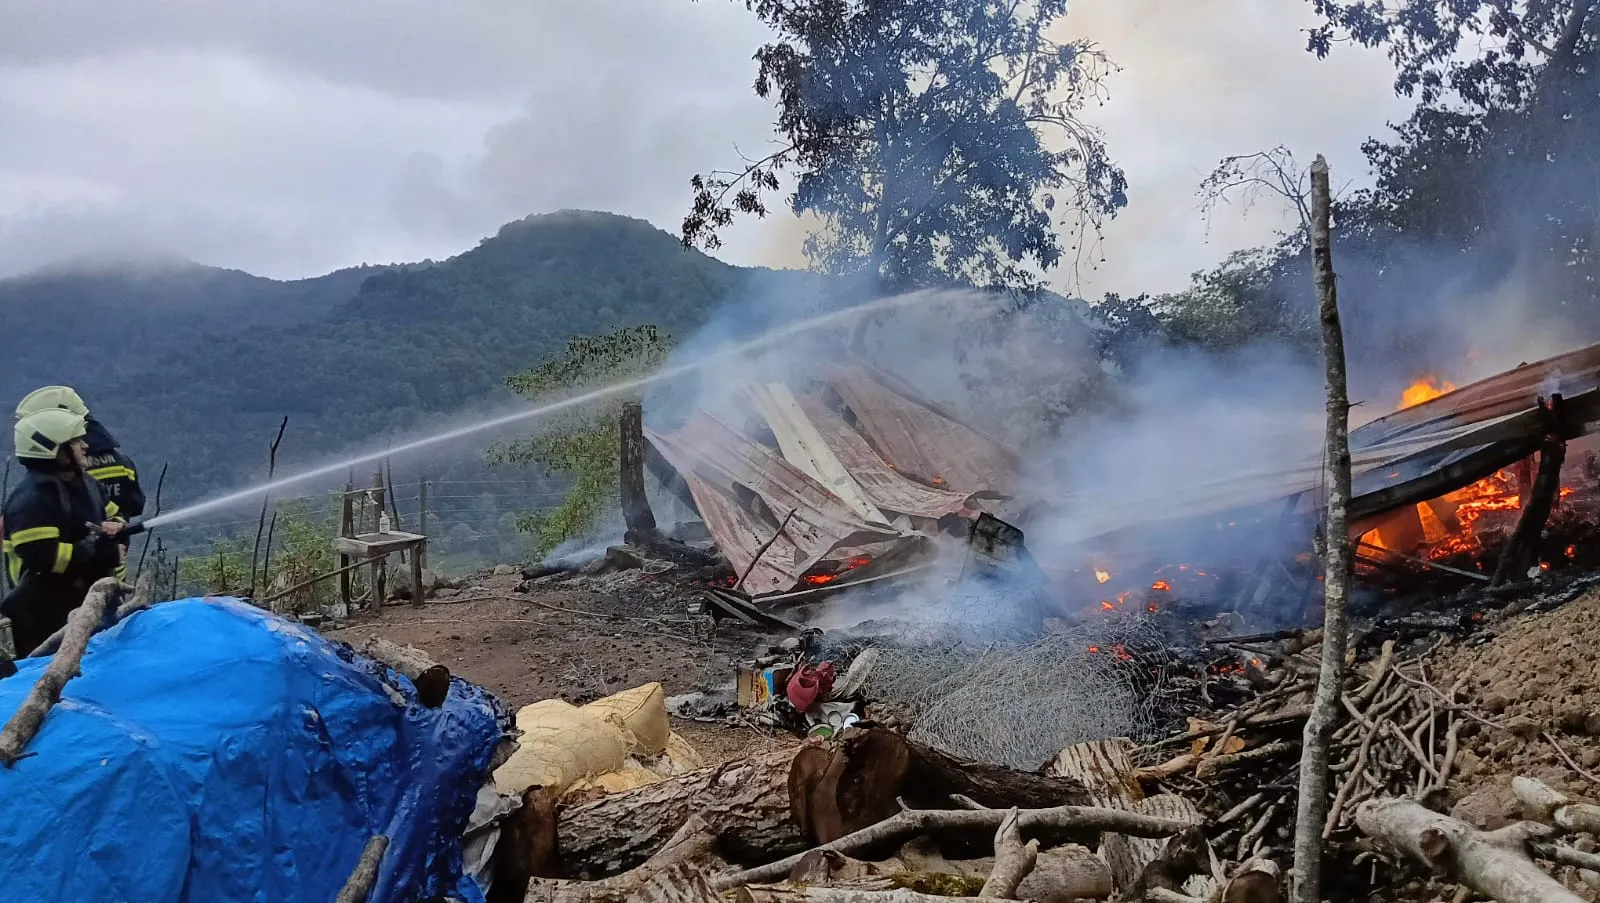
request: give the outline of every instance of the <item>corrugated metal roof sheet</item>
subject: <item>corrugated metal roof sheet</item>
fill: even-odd
[[[904,533],[885,523],[864,520],[827,489],[771,450],[745,437],[705,411],[695,411],[679,430],[666,434],[646,429],[645,438],[684,479],[719,549],[738,574],[751,569],[741,589],[753,596],[786,591],[800,582],[801,576],[838,547],[908,538]],[[792,510],[794,514],[779,535],[778,526]],[[757,561],[757,552],[771,539],[773,543]]]
[[[824,380],[844,401],[859,428],[882,458],[897,471],[924,483],[943,486],[967,496],[982,492],[1011,496],[1019,471],[1016,455],[991,438],[891,388],[860,365],[830,365],[824,369]]]

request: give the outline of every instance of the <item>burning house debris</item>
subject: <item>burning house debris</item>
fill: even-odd
[[[1314,454],[1147,503],[1084,506],[1071,538],[1038,564],[1022,540],[1049,497],[1015,454],[882,373],[856,364],[825,367],[813,383],[752,385],[739,393],[741,417],[696,410],[671,429],[639,429],[640,465],[704,519],[701,535],[637,531],[582,576],[547,569],[530,584],[630,586],[676,582],[702,596],[711,618],[747,627],[751,651],[722,699],[701,692],[673,699],[674,713],[809,734],[805,747],[754,753],[718,767],[656,771],[643,787],[541,800],[535,787],[505,831],[508,855],[526,855],[507,886],[529,888],[528,899],[795,900],[935,899],[894,894],[953,893],[1082,899],[1279,901],[1295,804],[1296,768],[1317,669],[1319,632],[1273,626],[1266,610],[1303,625],[1321,602],[1311,526],[1321,502]],[[1461,389],[1429,379],[1405,391],[1397,410],[1354,430],[1353,530],[1369,602],[1356,613],[1355,665],[1341,696],[1349,717],[1333,736],[1332,812],[1324,837],[1344,892],[1407,900],[1387,886],[1436,887],[1406,861],[1433,832],[1450,837],[1461,858],[1436,864],[1461,883],[1492,830],[1516,815],[1515,803],[1484,820],[1460,780],[1501,761],[1533,802],[1571,791],[1565,778],[1600,763],[1584,717],[1520,715],[1440,664],[1442,651],[1493,642],[1511,612],[1560,608],[1596,582],[1566,577],[1592,563],[1597,469],[1580,445],[1600,417],[1600,346],[1519,368]],[[1200,524],[1217,531],[1303,530],[1303,549],[1264,561],[1140,560],[1125,538]],[[1557,826],[1572,842],[1542,839],[1504,865],[1561,901],[1594,860],[1583,832]],[[972,602],[994,628],[996,597],[1030,596],[1023,631],[975,636],[971,620],[941,631],[933,610],[962,603],[963,580],[987,569],[1010,582]],[[850,612],[837,624],[809,603],[829,593]],[[1528,809],[1525,816],[1554,823],[1554,807]],[[895,600],[877,620],[875,596]]]

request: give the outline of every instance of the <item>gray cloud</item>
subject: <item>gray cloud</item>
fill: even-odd
[[[751,92],[753,50],[766,36],[741,5],[729,0],[462,0],[364,0],[213,3],[202,0],[83,0],[70,4],[0,1],[0,275],[76,255],[163,251],[276,276],[307,275],[350,264],[447,256],[465,249],[508,219],[564,207],[610,209],[674,229],[688,201],[687,176],[758,151],[770,137],[770,111]],[[1347,52],[1321,64],[1302,52],[1303,4],[1281,0],[1081,0],[1068,19],[1071,31],[1098,40],[1125,69],[1111,82],[1112,100],[1093,114],[1132,179],[1131,206],[1107,232],[1105,265],[1069,288],[1130,291],[1171,288],[1233,247],[1262,241],[1279,222],[1265,211],[1247,220],[1226,216],[1207,231],[1192,194],[1200,177],[1221,155],[1285,143],[1306,154],[1325,151],[1342,176],[1362,173],[1356,145],[1402,109],[1389,97],[1387,67],[1376,57]],[[788,216],[735,228],[724,255],[733,262],[795,266],[802,229]]]

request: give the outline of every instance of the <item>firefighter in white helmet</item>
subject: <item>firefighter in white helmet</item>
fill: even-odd
[[[20,418],[15,425],[15,454],[26,473],[5,501],[1,545],[13,588],[0,603],[0,613],[10,619],[18,654],[24,656],[66,623],[69,613],[81,604],[92,582],[115,573],[122,561],[117,535],[123,527],[118,508],[88,474],[85,416],[64,408],[50,407]]]
[[[91,414],[85,403],[75,390],[66,386],[47,386],[29,393],[17,406],[15,415],[18,419],[41,410],[60,409],[85,417],[88,474],[102,484],[108,498],[118,505],[124,517],[137,517],[144,513],[146,500],[137,478],[137,469],[133,460],[122,451],[116,439],[104,425]]]

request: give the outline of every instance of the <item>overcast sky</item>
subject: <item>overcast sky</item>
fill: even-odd
[[[509,219],[571,206],[638,215],[674,233],[689,200],[688,176],[760,149],[770,139],[771,110],[753,95],[751,54],[766,36],[741,3],[723,0],[228,0],[0,0],[0,275],[87,254],[169,254],[281,278],[314,275],[345,265],[440,258],[465,250]],[[1103,268],[1064,288],[1089,293],[1173,289],[1233,248],[1262,242],[1283,223],[1277,209],[1227,210],[1207,227],[1193,193],[1220,156],[1286,144],[1305,157],[1327,153],[1338,183],[1366,177],[1358,143],[1405,113],[1390,92],[1391,71],[1378,55],[1346,50],[1321,63],[1303,51],[1308,4],[1294,0],[1080,0],[1068,18],[1071,32],[1096,40],[1122,68],[1109,85],[1111,100],[1091,113],[1130,178],[1130,206],[1106,234]],[[735,228],[721,257],[742,264],[798,265],[801,228],[789,217]]]

